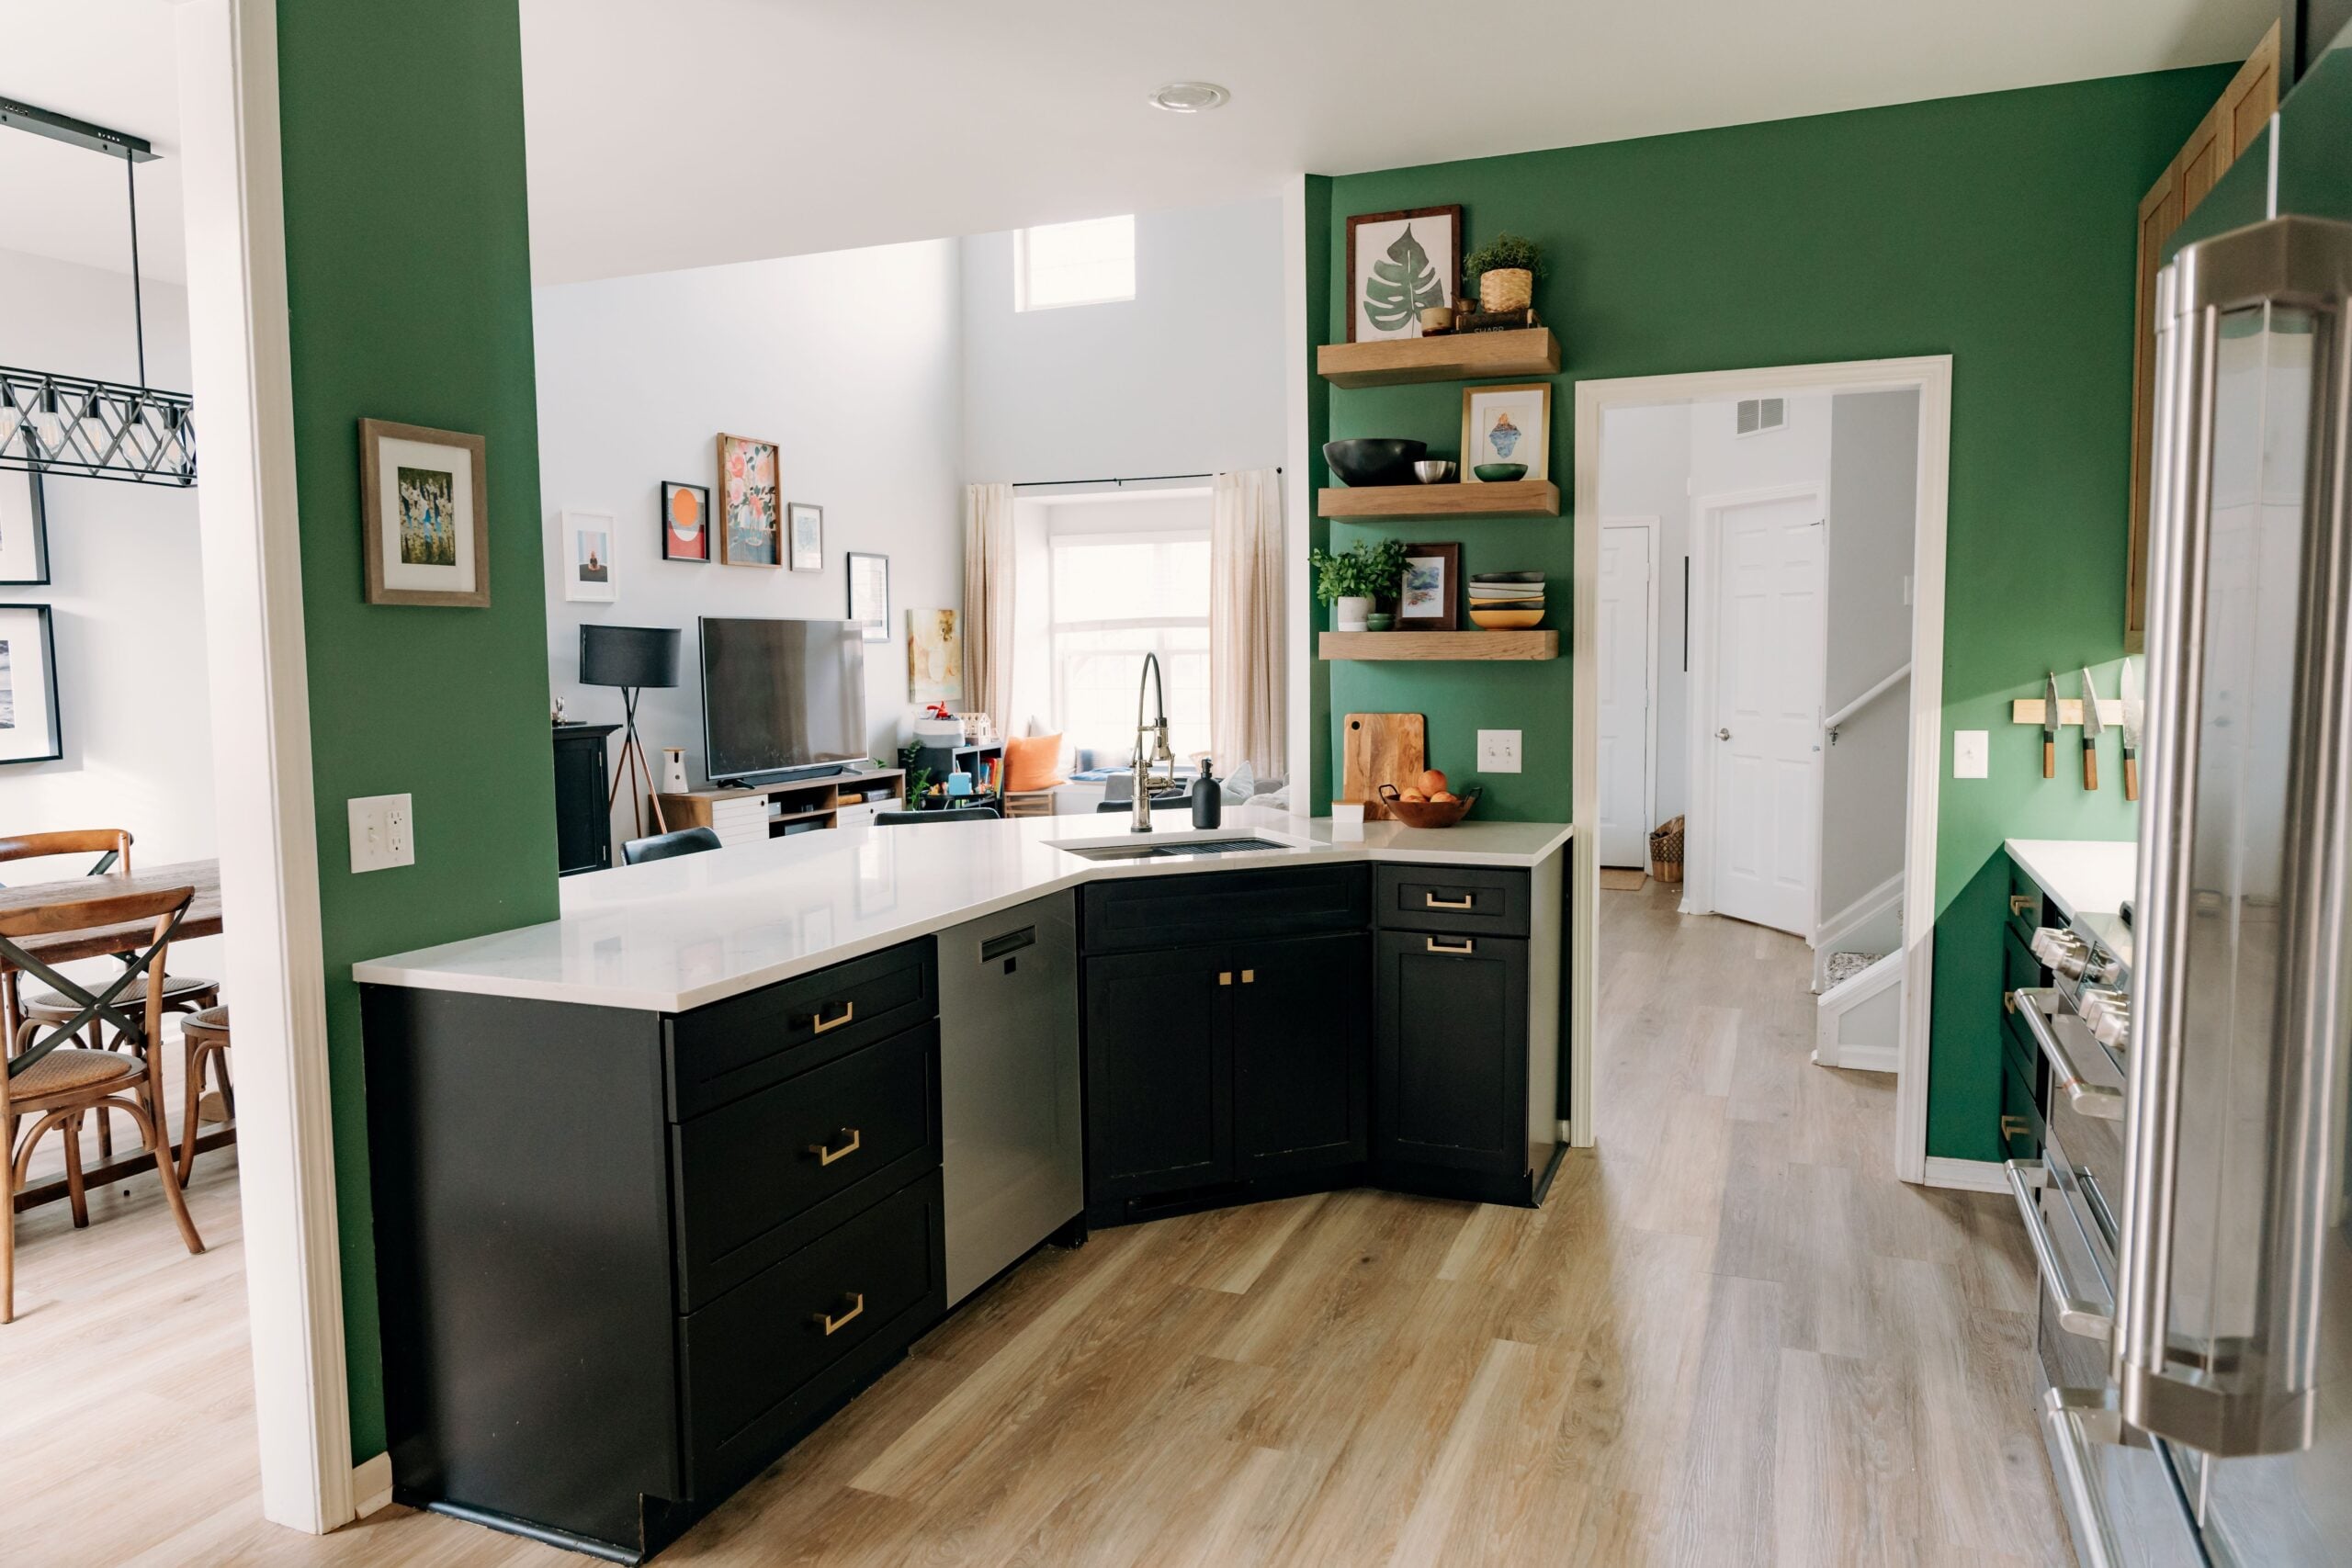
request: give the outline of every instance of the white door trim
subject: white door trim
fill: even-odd
[[[1815,499],[1826,513],[1826,479],[1713,493],[1693,499],[1690,535],[1691,668],[1687,682],[1686,754],[1690,760],[1685,784],[1690,805],[1685,832],[1685,877],[1681,913],[1713,913],[1716,825],[1713,733],[1715,725],[1718,583],[1716,567],[1723,513],[1743,506],[1788,500]],[[1823,767],[1818,750],[1813,761],[1816,801],[1820,798]],[[1826,547],[1819,563],[1826,581]],[[1826,581],[1817,585],[1826,606]],[[1817,903],[1819,874],[1816,863],[1815,884]]]
[[[1662,535],[1661,519],[1656,515],[1604,517],[1601,528],[1640,528],[1646,531],[1649,565],[1648,576],[1647,630],[1645,640],[1645,774],[1644,809],[1645,828],[1657,827],[1657,726],[1659,675],[1659,582]]]
[[[1941,692],[1952,359],[1949,355],[1677,375],[1584,380],[1576,383],[1574,518],[1599,518],[1601,415],[1610,409],[1787,392],[1917,389],[1920,392],[1912,633],[1911,746],[1905,840],[1904,1029],[1896,1093],[1895,1169],[1899,1179],[1918,1183],[1927,1178],[1926,1131],[1937,829],[1943,704]],[[1598,866],[1592,835],[1571,838],[1572,1005],[1569,1049],[1572,1142],[1589,1147],[1593,1138],[1593,1064],[1598,974]],[[1577,528],[1572,628],[1572,815],[1578,823],[1591,822],[1597,811],[1597,674],[1592,626],[1597,603],[1598,529]]]
[[[263,1508],[269,1520],[317,1534],[354,1517],[354,1480],[332,1135],[322,928],[304,640],[280,152],[275,0],[178,0],[175,25],[193,390],[205,432],[198,500],[228,989],[236,1006],[240,1189]]]

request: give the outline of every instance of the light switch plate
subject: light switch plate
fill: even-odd
[[[354,874],[415,863],[411,796],[405,793],[368,797],[353,797],[347,800],[351,865]]]
[[[1988,730],[1960,730],[1953,733],[1953,778],[1958,779],[1983,779],[1988,777]]]
[[[1477,768],[1480,773],[1516,773],[1521,771],[1521,731],[1516,729],[1481,729],[1476,732]]]

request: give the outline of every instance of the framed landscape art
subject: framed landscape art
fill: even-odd
[[[1396,621],[1396,629],[1419,631],[1458,631],[1463,546],[1458,542],[1413,543],[1407,547],[1407,561],[1400,586]]]
[[[674,481],[663,481],[661,487],[661,506],[663,559],[707,564],[712,560],[710,517],[710,491],[707,487]]]
[[[56,760],[62,756],[51,606],[43,604],[0,604],[0,765]]]
[[[365,594],[370,604],[486,608],[490,604],[485,439],[481,436],[369,419],[360,420]]]
[[[727,565],[776,567],[783,565],[778,447],[774,443],[721,433],[718,438],[718,482],[720,560]]]
[[[1461,298],[1462,206],[1454,205],[1350,217],[1347,220],[1346,265],[1350,343],[1419,336],[1420,309],[1457,303]]]

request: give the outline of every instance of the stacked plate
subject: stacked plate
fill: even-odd
[[[1473,623],[1483,629],[1527,629],[1539,626],[1544,612],[1544,577],[1541,571],[1495,573],[1473,576],[1469,581],[1470,615]]]

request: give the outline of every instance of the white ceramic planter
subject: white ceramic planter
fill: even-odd
[[[1372,610],[1374,600],[1369,596],[1341,596],[1335,601],[1336,630],[1360,632],[1367,629],[1367,618]]]

